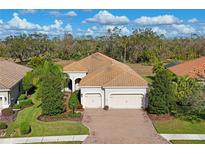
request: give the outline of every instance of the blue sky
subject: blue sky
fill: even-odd
[[[106,34],[108,29],[112,29],[115,27],[121,28],[121,35],[130,35],[134,29],[139,28],[152,28],[155,32],[159,34],[163,34],[167,37],[182,37],[191,36],[191,34],[197,34],[201,36],[205,36],[205,10],[0,10],[0,38],[3,38],[9,35],[17,35],[23,33],[29,33],[38,32],[45,33],[52,37],[53,36],[62,36],[66,32],[70,33],[76,37],[87,35],[98,36]]]

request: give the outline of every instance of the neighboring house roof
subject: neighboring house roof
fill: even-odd
[[[187,61],[183,63],[179,64],[169,68],[171,71],[177,75],[182,76],[188,76],[194,78],[200,79],[201,78],[205,78],[205,56],[203,57],[201,57],[193,60]]]
[[[80,83],[81,86],[101,86],[105,87],[120,86],[124,87],[125,86],[147,86],[147,82],[138,74],[132,69],[128,66],[122,63],[102,54],[98,52],[97,52],[77,62],[75,62],[71,64],[64,67],[64,71],[84,71],[89,72],[87,76],[83,77]]]
[[[13,62],[8,61],[4,60],[0,60],[0,89],[9,89],[11,88],[23,78],[26,72],[30,71],[31,69],[25,66],[20,65]]]

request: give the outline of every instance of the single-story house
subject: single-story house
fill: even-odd
[[[197,79],[198,81],[203,83],[205,86],[205,55],[204,57],[196,58],[198,59],[191,60],[175,65],[171,67],[168,68],[175,74],[179,76],[189,76],[189,77]]]
[[[13,62],[8,61],[4,60],[0,60],[0,109],[9,107],[10,104],[16,102],[19,95],[21,91],[22,84],[22,80],[26,72],[30,71],[31,69],[25,66],[20,65]]]
[[[109,106],[109,108],[122,109],[135,109],[144,108],[148,105],[146,97],[148,85],[146,81],[138,74],[132,69],[128,66],[120,62],[102,54],[97,52],[79,61],[71,63],[71,64],[64,66],[64,72],[68,74],[70,78],[70,81],[68,87],[71,91],[80,90],[81,98],[81,103],[84,108],[102,108],[105,106]]]

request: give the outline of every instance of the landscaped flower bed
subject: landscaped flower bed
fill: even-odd
[[[15,110],[11,109],[13,108],[5,108],[7,109],[3,109],[1,112],[3,113],[0,115],[0,120],[3,121],[8,121],[6,122],[14,121],[16,119],[17,113],[19,111]]]
[[[58,115],[52,116],[44,115],[40,115],[37,119],[41,121],[47,122],[56,121],[64,120],[73,121],[80,121],[78,122],[82,121],[83,117],[83,114],[80,112],[75,113],[75,114],[73,117],[71,112],[65,112],[65,113]]]

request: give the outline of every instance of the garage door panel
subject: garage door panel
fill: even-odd
[[[130,109],[138,109],[143,107],[143,95],[135,94],[114,94],[110,95],[109,103],[109,107],[112,108]]]
[[[83,104],[85,108],[98,108],[102,107],[102,96],[100,94],[96,93],[97,94],[93,93],[89,93],[91,94],[85,94],[84,103],[85,104]]]

